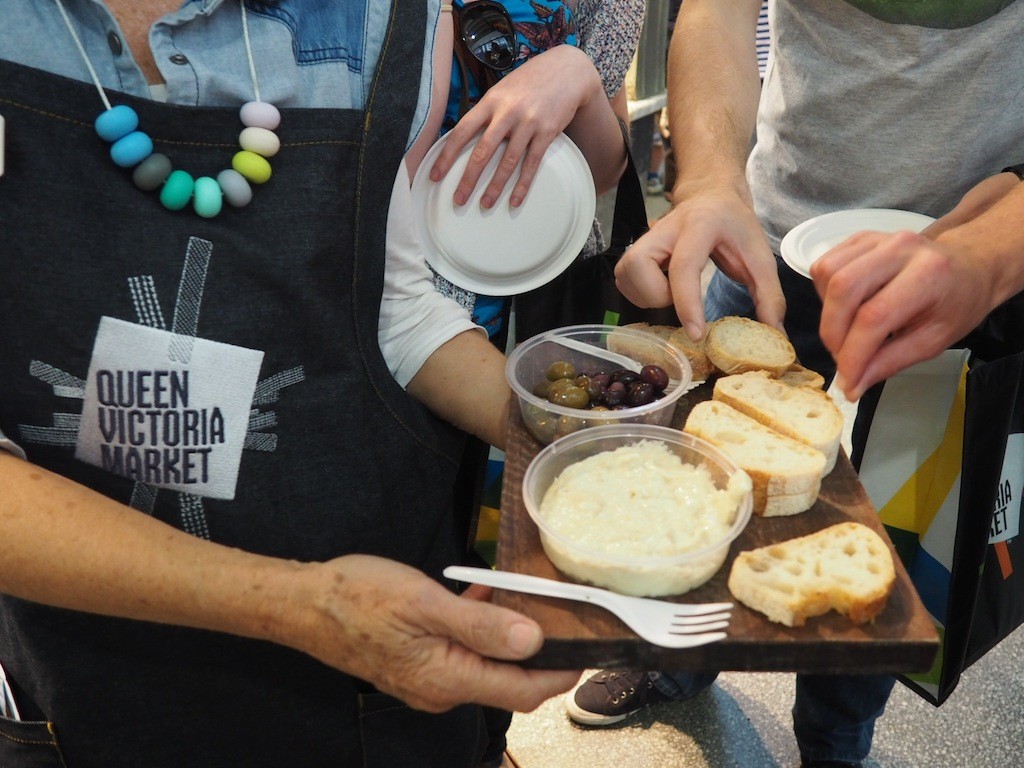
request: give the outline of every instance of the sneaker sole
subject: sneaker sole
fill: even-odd
[[[623,720],[641,710],[638,709],[619,715],[603,715],[583,709],[576,704],[573,691],[565,697],[565,705],[567,713],[571,720],[579,724],[594,726],[604,726],[613,724]]]

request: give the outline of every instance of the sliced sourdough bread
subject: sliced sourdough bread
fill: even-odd
[[[821,451],[826,457],[825,475],[831,472],[836,462],[845,419],[835,402],[823,391],[808,387],[794,387],[772,378],[766,372],[749,372],[720,378],[715,382],[713,399],[726,403],[769,427],[790,437],[801,441]]]
[[[667,340],[686,355],[691,364],[693,371],[693,381],[705,381],[717,371],[706,352],[704,340],[698,342],[691,340],[684,328],[673,329]]]
[[[804,386],[819,389],[823,389],[825,384],[824,376],[817,372],[796,363],[792,365],[778,377],[779,380],[793,386]]]
[[[643,322],[624,325],[624,327],[654,334],[666,340],[686,356],[690,363],[692,371],[692,378],[694,382],[704,381],[716,371],[710,360],[705,350],[703,341],[697,342],[692,341],[684,330],[676,326],[662,325],[653,325]]]
[[[895,582],[895,570],[889,547],[875,531],[860,523],[844,522],[808,535],[740,553],[733,562],[728,581],[728,589],[737,600],[777,622],[789,626],[802,626],[808,618],[835,610],[858,624],[872,620],[884,609]]]
[[[756,370],[767,370],[774,376],[779,376],[797,361],[794,347],[781,331],[760,322],[739,316],[726,316],[710,324],[705,340],[705,349],[712,364],[720,371],[726,374],[733,374]]]
[[[753,483],[753,509],[755,514],[762,516],[792,515],[809,509],[817,499],[826,459],[820,451],[780,433],[741,413],[727,404],[712,400],[696,404],[689,413],[683,431],[710,442],[721,450],[750,475]]]

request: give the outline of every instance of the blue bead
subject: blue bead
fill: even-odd
[[[153,143],[149,136],[139,131],[134,131],[119,139],[111,147],[110,153],[113,160],[118,166],[126,168],[133,167],[153,153]]]
[[[138,115],[132,108],[125,105],[117,105],[99,115],[94,124],[96,132],[100,137],[109,142],[114,142],[136,130],[139,123]]]

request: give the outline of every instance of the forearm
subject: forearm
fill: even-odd
[[[981,265],[991,287],[991,310],[1024,289],[1024,228],[1020,227],[1024,215],[1024,183],[1018,182],[1014,188],[979,214],[938,235],[936,241],[969,254],[972,260]]]
[[[628,125],[628,108],[624,88],[612,100],[606,96],[597,69],[592,69],[593,78],[587,79],[591,96],[588,101],[580,106],[575,115],[564,131],[580,149],[586,158],[593,174],[597,193],[602,194],[616,186],[626,164],[626,148],[619,125],[620,118]],[[580,51],[578,55],[587,56]]]
[[[94,613],[222,631],[260,639],[273,639],[289,602],[289,591],[301,564],[254,555],[196,538],[78,484],[0,451],[0,537],[3,566],[0,570],[0,591],[40,603]]]
[[[441,418],[499,448],[504,448],[506,442],[511,391],[504,374],[505,358],[481,333],[470,331],[459,334],[438,348],[427,360],[410,382],[406,390],[423,403]]]
[[[749,195],[745,179],[745,165],[754,129],[760,86],[754,41],[757,19],[761,4],[759,0],[687,0],[681,5],[670,47],[668,70],[669,114],[677,171],[674,200],[680,202],[687,194],[713,186],[730,185]]]

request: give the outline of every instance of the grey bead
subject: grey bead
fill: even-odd
[[[252,198],[252,190],[247,180],[239,173],[233,169],[225,169],[218,174],[217,180],[228,203],[235,207],[242,207],[248,204]]]
[[[167,156],[159,153],[153,153],[136,166],[132,177],[136,186],[145,191],[152,191],[158,189],[165,181],[170,174],[172,169],[171,162]]]

